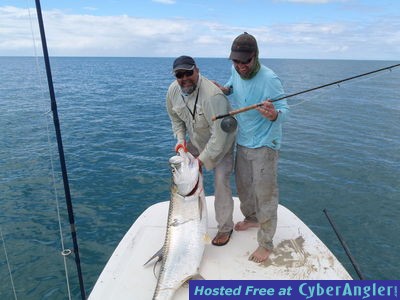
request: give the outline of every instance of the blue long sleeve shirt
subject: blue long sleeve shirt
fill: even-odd
[[[289,109],[286,100],[282,100],[272,103],[278,112],[278,117],[274,122],[262,116],[260,112],[254,109],[235,115],[238,122],[237,143],[242,146],[250,148],[257,148],[265,146],[277,150],[281,148],[282,132],[282,124],[287,117]],[[235,109],[259,103],[269,99],[273,100],[284,96],[284,91],[281,81],[273,71],[262,64],[259,72],[252,78],[247,80],[243,80],[232,65],[232,75],[229,80],[224,86],[231,87],[231,93],[230,98],[232,106]]]

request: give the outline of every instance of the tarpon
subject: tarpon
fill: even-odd
[[[203,185],[203,181],[198,160],[193,157],[190,153],[180,150],[178,155],[171,157],[169,161],[172,173],[171,198],[169,205],[169,209],[166,233],[164,245],[162,249],[162,263],[153,298],[153,300],[162,300],[171,299],[176,291],[188,280],[199,276],[199,269],[205,247],[205,243],[207,231],[207,210]]]

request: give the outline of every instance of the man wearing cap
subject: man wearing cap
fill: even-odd
[[[179,56],[173,63],[173,73],[177,79],[169,87],[166,98],[167,111],[171,120],[173,133],[177,139],[176,152],[182,147],[192,153],[207,170],[214,170],[215,208],[216,219],[218,224],[218,233],[212,241],[215,246],[222,246],[228,243],[233,229],[233,202],[230,184],[230,178],[233,168],[233,152],[235,137],[235,132],[228,133],[223,131],[220,125],[221,121],[212,121],[212,117],[218,114],[226,114],[231,108],[228,100],[224,94],[216,85],[200,74],[199,70],[193,58],[186,56]],[[189,139],[186,145],[187,135]]]
[[[259,227],[257,235],[258,247],[248,258],[257,263],[267,260],[273,248],[273,237],[275,233],[277,224],[277,209],[279,200],[277,176],[278,151],[281,145],[282,133],[282,124],[286,118],[288,111],[286,100],[271,102],[270,99],[277,99],[285,94],[280,80],[273,71],[260,63],[257,41],[253,36],[245,32],[237,37],[233,42],[229,59],[233,62],[230,80],[223,86],[219,86],[224,93],[231,96],[231,103],[235,109],[263,102],[264,104],[256,110],[251,110],[236,115],[238,124],[235,175],[238,194],[241,202],[241,210],[245,218],[234,226],[235,230],[240,231],[253,227]]]

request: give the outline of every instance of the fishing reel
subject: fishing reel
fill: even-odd
[[[220,125],[222,130],[225,132],[230,133],[235,131],[237,127],[237,121],[234,117],[229,115],[223,118]]]

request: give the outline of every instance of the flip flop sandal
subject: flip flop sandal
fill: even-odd
[[[229,241],[233,230],[232,230],[228,232],[218,232],[217,234],[212,241],[212,244],[216,246],[222,246],[226,245]],[[221,242],[217,241],[218,240],[224,239],[225,238],[227,239]]]

